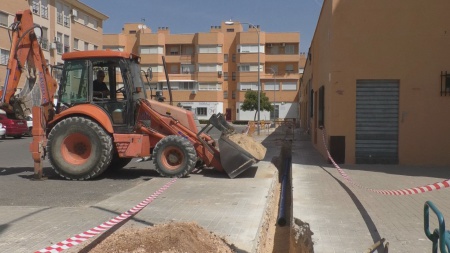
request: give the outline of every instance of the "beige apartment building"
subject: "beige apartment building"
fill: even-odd
[[[309,131],[313,145],[327,158],[323,137],[337,163],[355,164],[370,163],[414,165],[431,165],[446,166],[450,165],[450,136],[446,134],[450,127],[450,17],[448,13],[450,2],[445,0],[438,0],[431,2],[419,0],[404,0],[400,1],[382,0],[375,1],[363,0],[325,0],[321,12],[306,62],[301,84],[300,98],[301,126]],[[325,132],[319,127],[324,126]]]
[[[103,38],[103,22],[109,17],[76,0],[7,0],[2,2],[0,9],[0,50],[1,55],[0,62],[0,86],[3,86],[6,73],[6,67],[10,52],[10,44],[8,32],[8,27],[14,22],[15,14],[21,10],[30,9],[33,13],[33,22],[42,27],[42,34],[40,34],[41,46],[48,64],[55,66],[63,63],[61,59],[62,54],[66,52],[80,50],[93,50],[102,48]],[[59,80],[61,73],[58,69],[53,69],[53,74],[56,79]],[[23,87],[24,79],[21,79],[22,84],[18,87]]]
[[[193,34],[171,34],[169,27],[160,27],[155,31],[142,24],[125,24],[120,34],[105,34],[103,48],[112,50],[129,51],[141,56],[142,71],[151,68],[153,73],[153,78],[150,82],[151,95],[162,94],[168,103],[170,96],[167,85],[166,71],[170,82],[173,104],[193,111],[199,119],[208,119],[213,113],[226,113],[227,120],[254,120],[255,111],[243,111],[239,109],[244,100],[246,90],[258,90],[258,56],[259,54],[261,92],[264,92],[276,109],[274,113],[260,111],[260,120],[270,120],[274,118],[298,118],[298,100],[299,80],[303,71],[305,56],[299,52],[300,35],[296,32],[265,33],[260,27],[251,25],[244,30],[243,24],[236,22],[222,22],[220,26],[211,26],[209,32],[201,32]],[[163,58],[166,66],[165,73]]]

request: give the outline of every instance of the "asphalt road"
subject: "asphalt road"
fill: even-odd
[[[137,163],[135,159],[128,165],[124,169],[116,171],[107,171],[97,178],[89,181],[72,181],[61,179],[51,168],[48,160],[44,160],[44,175],[48,178],[41,181],[33,181],[33,161],[29,151],[30,137],[25,137],[21,139],[6,138],[5,140],[0,140],[0,206],[50,206],[61,207],[88,206],[93,204],[159,176],[154,169],[153,161]],[[215,139],[219,138],[220,134],[217,129],[213,129],[209,133]],[[245,126],[234,126],[239,133]]]

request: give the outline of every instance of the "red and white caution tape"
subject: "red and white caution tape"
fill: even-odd
[[[139,212],[148,205],[155,199],[172,185],[177,179],[174,179],[167,183],[154,193],[143,201],[138,204],[129,210],[110,220],[105,222],[100,225],[89,230],[72,237],[60,242],[45,248],[37,251],[34,253],[56,253],[68,249],[81,243],[108,230],[128,218],[133,216]]]
[[[339,166],[334,160],[331,155],[328,149],[326,142],[326,132],[324,127],[322,130],[323,141],[328,157],[340,174],[346,181],[355,186],[366,190],[385,195],[394,195],[398,196],[403,195],[410,195],[423,193],[450,187],[450,179],[445,180],[441,182],[438,182],[424,186],[415,187],[413,188],[394,190],[379,190],[375,189],[367,188],[356,183],[352,181],[352,180]]]

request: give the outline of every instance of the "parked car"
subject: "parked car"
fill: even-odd
[[[3,140],[6,136],[11,136],[15,138],[20,138],[24,135],[28,133],[28,129],[26,120],[20,119],[18,119],[8,118],[6,112],[2,110],[0,110],[0,122],[6,129],[6,134],[2,136]]]
[[[0,123],[0,138],[3,138],[1,139],[5,138],[6,130],[4,126]]]

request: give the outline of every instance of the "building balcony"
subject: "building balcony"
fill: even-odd
[[[167,63],[185,63],[183,64],[189,63],[193,63],[194,56],[192,55],[184,55],[174,54],[170,54],[165,56],[165,59]]]
[[[161,55],[159,54],[142,54],[140,55],[141,59],[141,64],[157,64],[161,65],[163,64]],[[167,57],[166,60],[167,62]]]
[[[258,53],[241,53],[237,55],[237,62],[242,63],[257,63],[258,61]],[[261,53],[260,54],[260,62],[265,62],[266,60],[265,54]]]
[[[224,59],[223,54],[197,54],[197,62],[200,63],[223,63],[224,61]]]
[[[268,62],[299,62],[300,60],[300,55],[296,54],[266,54],[265,57],[265,61]]]

